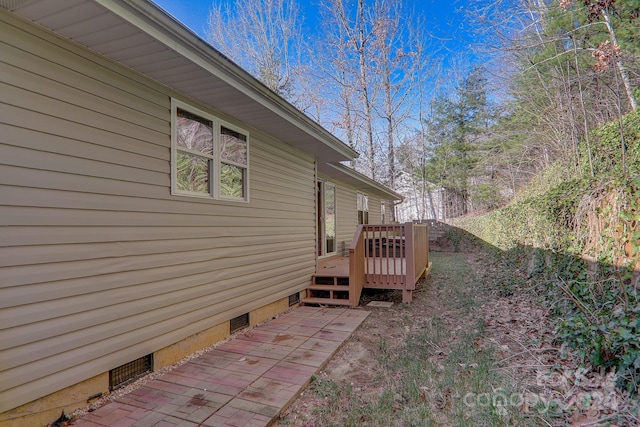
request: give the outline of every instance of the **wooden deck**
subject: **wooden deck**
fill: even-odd
[[[431,265],[428,259],[428,229],[426,225],[406,224],[368,225],[359,225],[349,249],[349,256],[341,256],[319,259],[316,272],[312,278],[312,283],[308,288],[307,298],[302,302],[312,304],[341,305],[358,306],[362,288],[389,289],[399,289],[403,291],[403,303],[411,302],[412,293],[419,278],[429,273]]]
[[[316,275],[321,275],[341,277],[349,277],[349,257],[335,256],[336,257],[323,258],[318,260],[318,265]]]
[[[392,289],[402,289],[403,280],[406,273],[406,259],[380,258],[367,258],[367,266],[365,276],[365,288]],[[338,256],[319,260],[316,275],[321,276],[349,277],[349,257]],[[387,287],[390,285],[395,287]]]

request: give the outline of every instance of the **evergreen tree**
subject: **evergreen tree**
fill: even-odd
[[[432,129],[432,134],[427,136],[430,143],[432,152],[425,168],[428,180],[440,186],[444,192],[445,211],[448,218],[466,214],[471,206],[472,189],[474,185],[472,178],[478,178],[480,174],[476,168],[482,152],[482,143],[490,124],[491,117],[487,94],[487,82],[482,67],[474,67],[455,89],[453,96],[440,96],[435,100],[427,128]]]

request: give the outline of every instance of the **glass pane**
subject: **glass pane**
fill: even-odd
[[[244,184],[245,178],[244,168],[226,164],[222,164],[221,169],[220,192],[222,196],[230,197],[245,198]]]
[[[326,249],[326,253],[331,253],[336,252],[336,225],[335,221],[336,217],[335,212],[335,186],[325,185],[325,231]]]
[[[368,196],[361,193],[357,193],[357,224],[368,224]]]
[[[179,151],[177,153],[177,189],[183,191],[189,191],[210,194],[210,163],[209,159],[199,156]]]
[[[177,116],[176,126],[177,144],[178,146],[187,148],[192,150],[196,150],[209,155],[213,155],[213,129],[212,122],[203,118],[180,109],[177,109]]]
[[[220,145],[221,157],[222,160],[226,160],[245,165],[247,164],[247,136],[224,127],[221,127]]]

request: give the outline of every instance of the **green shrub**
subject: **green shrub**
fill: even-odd
[[[507,206],[482,216],[461,219],[453,223],[503,250],[520,251],[533,257],[529,266],[530,280],[547,294],[542,298],[555,304],[558,339],[575,349],[577,353],[596,367],[616,370],[620,385],[637,394],[640,382],[640,299],[632,281],[634,268],[640,256],[640,110],[626,115],[622,121],[622,133],[619,120],[593,130],[588,144],[581,144],[578,171],[571,163],[559,161],[543,172]],[[582,257],[588,246],[596,264],[590,273],[588,264]],[[588,217],[598,217],[599,230],[589,230]]]
[[[564,307],[557,328],[558,339],[576,349],[577,353],[594,366],[607,370],[614,368],[618,375],[618,385],[626,387],[629,392],[637,393],[640,381],[640,301],[629,280],[620,281],[613,275],[597,281],[572,280],[567,283],[556,283],[572,302]]]
[[[586,174],[590,174],[591,164],[593,165],[595,179],[606,182],[609,178],[618,179],[625,176],[638,176],[640,172],[640,111],[636,110],[623,117],[622,121],[623,137],[622,139],[620,121],[614,121],[595,129],[592,133],[592,142],[591,157],[589,153],[589,146],[581,144],[580,149],[581,169]]]

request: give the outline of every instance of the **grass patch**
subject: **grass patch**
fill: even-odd
[[[381,335],[368,369],[375,373],[375,387],[367,390],[360,389],[358,384],[346,383],[324,376],[316,377],[310,387],[316,398],[313,426],[433,426],[448,425],[465,426],[540,425],[540,420],[534,420],[519,413],[522,409],[520,396],[497,366],[494,349],[485,338],[485,327],[480,308],[486,287],[493,282],[477,278],[469,254],[433,253],[431,257],[434,267],[427,285],[437,287],[439,309],[430,316],[420,312],[424,307],[412,306],[399,308],[397,329],[404,332],[400,340],[393,341]]]
[[[522,421],[517,413],[519,407],[508,407],[501,397],[516,393],[507,387],[504,380],[495,368],[493,348],[480,345],[482,341],[483,323],[479,321],[467,331],[457,331],[450,334],[425,330],[408,338],[404,356],[398,360],[398,364],[405,372],[401,386],[406,391],[410,405],[404,412],[403,419],[410,425],[419,425],[426,420],[420,418],[422,413],[433,413],[438,412],[454,425],[490,426],[508,424],[517,420]]]
[[[460,315],[468,315],[478,302],[476,296],[480,289],[481,284],[479,283],[474,270],[468,261],[468,255],[460,253],[453,254],[449,253],[430,253],[431,260],[434,266],[432,273],[436,279],[440,279],[447,282],[447,286],[443,287],[442,291],[447,309],[457,310],[461,310]]]

